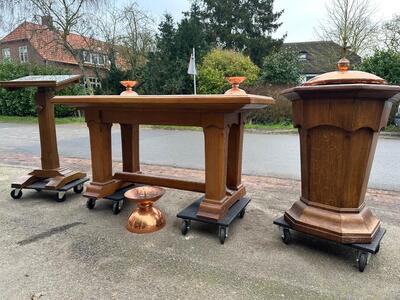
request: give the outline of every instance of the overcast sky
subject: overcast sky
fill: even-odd
[[[283,23],[276,35],[281,36],[287,32],[286,42],[295,42],[316,40],[315,29],[318,25],[319,20],[323,18],[326,3],[330,0],[275,0],[275,10],[285,10],[279,21]],[[190,0],[136,0],[139,6],[155,17],[157,24],[164,13],[168,12],[178,21],[182,16],[181,12],[189,9],[190,5]],[[400,0],[371,0],[377,9],[376,18],[382,20],[386,20],[391,18],[395,13],[400,14]]]

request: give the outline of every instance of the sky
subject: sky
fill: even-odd
[[[274,36],[279,37],[287,33],[286,42],[291,42],[310,41],[317,40],[316,29],[319,23],[324,18],[325,7],[329,0],[274,0],[275,11],[284,9],[284,12],[279,21],[283,23],[282,25]],[[171,14],[175,20],[179,20],[182,16],[181,12],[189,9],[190,5],[190,0],[136,0],[140,7],[152,15],[158,24],[163,14],[167,12]],[[395,13],[400,14],[400,0],[370,0],[377,10],[376,15],[377,19],[382,20],[389,20]]]

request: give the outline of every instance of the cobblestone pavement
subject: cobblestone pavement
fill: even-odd
[[[24,192],[24,197],[18,201],[9,199],[10,182],[29,171],[40,163],[39,157],[29,154],[2,154],[0,156],[0,262],[0,294],[2,299],[228,299],[313,299],[317,298],[370,299],[400,299],[400,192],[368,189],[367,203],[379,217],[387,231],[379,254],[372,257],[364,273],[358,273],[355,261],[355,252],[344,247],[295,234],[292,244],[288,246],[282,243],[278,230],[272,223],[273,219],[279,216],[300,196],[300,181],[254,176],[244,176],[244,182],[252,199],[244,218],[235,221],[231,228],[229,237],[224,245],[219,244],[215,228],[194,223],[187,236],[181,236],[176,213],[197,198],[199,194],[168,189],[166,195],[156,204],[167,216],[167,226],[157,233],[142,235],[130,234],[124,227],[133,204],[127,203],[118,217],[111,213],[110,202],[99,200],[94,210],[90,211],[85,208],[85,198],[69,192],[67,201],[57,204],[49,193]],[[199,179],[203,177],[203,171],[153,165],[141,165],[144,172]],[[85,159],[61,157],[62,165],[73,169],[90,170],[90,162]],[[119,169],[121,164],[115,161],[114,168]]]

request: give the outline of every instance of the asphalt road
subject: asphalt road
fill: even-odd
[[[268,134],[246,133],[244,140],[243,172],[248,175],[269,176],[296,179],[300,178],[299,136],[295,134]],[[150,129],[146,128],[141,130],[140,143],[140,155],[142,163],[201,169],[204,165],[204,150],[203,133],[199,131],[182,131]],[[400,191],[400,139],[379,138],[378,145],[369,183],[369,187],[390,190]],[[27,125],[0,123],[0,151],[7,151],[11,153],[27,153],[36,155],[40,154],[38,139],[38,129],[36,125]],[[69,157],[90,158],[90,151],[88,135],[88,130],[84,124],[80,125],[57,125],[58,142],[60,155]],[[121,154],[119,126],[113,125],[113,160],[121,161]]]

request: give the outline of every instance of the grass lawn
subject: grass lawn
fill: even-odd
[[[0,115],[0,123],[14,123],[29,124],[33,124],[37,123],[37,117],[29,116],[23,116],[25,117],[17,116],[8,116]],[[81,117],[82,118],[77,117],[68,117],[64,118],[56,118],[56,124],[64,124],[83,123],[85,118]]]
[[[246,124],[245,127],[247,129],[258,130],[287,130],[294,129],[292,124],[283,123],[281,124]],[[37,117],[29,116],[30,117],[10,116],[6,116],[0,115],[0,123],[13,123],[32,124],[37,123]],[[56,118],[56,124],[75,124],[84,123],[84,117],[68,117],[66,118]],[[197,127],[185,126],[180,126],[156,125],[154,126],[145,126],[145,127],[165,129],[180,130],[201,130]],[[400,128],[393,125],[389,125],[384,131],[391,132],[400,132]]]

